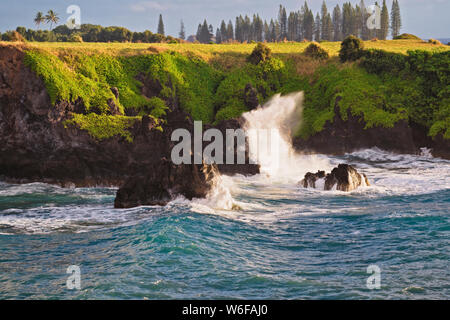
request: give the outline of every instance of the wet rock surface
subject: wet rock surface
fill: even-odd
[[[328,174],[326,174],[325,171],[318,171],[317,173],[313,173],[309,172],[305,175],[304,179],[300,181],[300,185],[306,188],[320,188],[324,190],[338,190],[348,192],[356,189],[361,186],[371,186],[365,174],[358,172],[355,168],[350,165],[346,164],[340,164],[335,168]]]

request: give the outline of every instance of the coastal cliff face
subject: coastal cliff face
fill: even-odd
[[[208,175],[200,174],[205,169],[201,165],[172,167],[167,164],[174,142],[170,140],[173,129],[184,128],[193,134],[193,123],[191,115],[181,109],[178,95],[171,95],[165,102],[169,111],[162,122],[149,115],[130,114],[131,109],[125,110],[127,124],[126,135],[114,134],[100,140],[70,120],[76,116],[101,115],[121,117],[117,102],[121,92],[115,87],[110,88],[113,97],[108,100],[106,110],[97,110],[93,106],[89,109],[80,97],[72,102],[60,99],[53,102],[45,81],[24,63],[24,48],[12,46],[0,46],[0,179],[18,183],[41,182],[70,186],[86,187],[93,186],[123,186],[116,202],[116,207],[127,207],[142,204],[164,204],[178,194],[188,197],[204,197],[210,187]],[[294,138],[294,145],[299,151],[341,154],[364,148],[376,147],[393,152],[418,153],[421,147],[432,148],[433,155],[450,159],[450,141],[439,134],[433,140],[427,136],[425,128],[409,124],[403,119],[390,128],[374,127],[366,129],[363,119],[348,112],[348,118],[343,120],[336,104],[334,120],[326,122],[323,129],[306,139]],[[151,98],[160,93],[163,85],[139,73],[141,95]],[[259,172],[258,165],[219,165],[218,170],[223,174],[255,174]],[[215,125],[205,125],[204,129],[215,127],[225,134],[225,129],[238,129],[243,127],[243,119],[230,119],[219,122]],[[248,91],[252,109],[257,102],[257,97],[250,86],[241,89]],[[197,188],[182,181],[196,181]],[[151,191],[150,196],[143,195]]]
[[[174,143],[170,139],[173,129],[184,128],[192,133],[193,123],[189,115],[176,107],[176,102],[170,103],[172,111],[168,112],[166,121],[161,130],[156,130],[155,120],[148,116],[137,117],[128,130],[133,142],[119,135],[100,140],[93,137],[86,131],[66,122],[77,114],[86,114],[86,108],[80,99],[73,103],[65,101],[57,101],[53,106],[43,81],[24,64],[24,51],[20,48],[9,46],[1,46],[0,54],[0,176],[9,181],[23,183],[36,181],[57,184],[64,186],[121,186],[128,180],[152,170],[159,170],[159,166],[164,166],[162,159],[170,159],[170,153]],[[231,173],[254,174],[260,170],[255,165],[237,165],[223,170]],[[224,130],[229,127],[238,128],[241,124],[236,120],[230,120],[218,126]],[[154,88],[144,86],[142,90],[144,94],[150,92]],[[111,114],[114,114],[115,104],[111,103]]]
[[[325,123],[323,130],[305,139],[298,137],[293,138],[293,145],[298,150],[307,153],[322,153],[327,154],[340,155],[362,149],[377,147],[384,150],[398,153],[415,154],[419,154],[424,147],[431,149],[432,156],[450,159],[450,140],[443,138],[442,134],[437,135],[434,139],[428,136],[426,128],[414,124],[410,125],[406,120],[401,120],[395,123],[392,128],[378,127],[365,128],[366,124],[360,116],[355,116],[351,114],[350,110],[347,110],[347,119],[343,120],[339,110],[338,101],[336,101],[333,120]]]

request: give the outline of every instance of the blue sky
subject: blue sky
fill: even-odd
[[[205,18],[216,28],[222,19],[234,21],[236,15],[259,13],[264,19],[276,18],[279,4],[283,4],[288,11],[299,9],[304,0],[225,0],[221,1],[211,0],[85,0],[0,0],[0,32],[13,29],[19,25],[34,28],[33,18],[37,11],[45,12],[49,9],[53,9],[60,15],[62,24],[67,19],[66,8],[73,4],[80,6],[82,23],[100,24],[106,26],[113,25],[124,26],[134,31],[141,31],[147,29],[156,31],[159,13],[163,14],[166,30],[166,34],[177,35],[180,27],[180,19],[184,19],[187,35],[195,33],[198,25]],[[399,0],[402,13],[403,23],[402,32],[412,33],[424,38],[450,38],[450,0]],[[308,3],[315,13],[320,10],[322,0],[309,0]],[[327,0],[329,11],[338,3],[342,6],[343,0]],[[374,4],[373,0],[365,0],[366,5]],[[393,0],[387,0],[389,10]],[[351,0],[352,3],[359,3],[360,0]]]

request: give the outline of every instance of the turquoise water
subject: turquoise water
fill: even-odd
[[[0,299],[159,299],[185,298],[200,299],[238,298],[255,299],[429,299],[450,299],[450,162],[425,156],[396,155],[377,150],[366,150],[341,157],[302,157],[303,172],[325,162],[327,169],[340,162],[351,163],[367,175],[372,185],[349,193],[303,189],[295,184],[302,172],[275,179],[265,176],[224,178],[216,195],[206,200],[189,201],[178,199],[165,207],[144,207],[125,210],[113,210],[115,188],[65,189],[39,183],[23,185],[0,183]],[[367,267],[374,264],[381,268],[381,289],[371,291],[366,287]],[[81,269],[81,290],[68,290],[66,268],[77,264]],[[238,211],[226,210],[226,201],[232,201],[242,208]]]

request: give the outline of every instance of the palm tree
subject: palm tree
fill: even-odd
[[[51,24],[50,29],[51,31],[53,23],[57,24],[59,20],[58,14],[52,10],[49,10],[45,18],[47,22]]]
[[[45,22],[46,18],[44,16],[42,12],[38,12],[35,17],[34,20],[34,21],[38,28],[39,29],[40,24]]]

